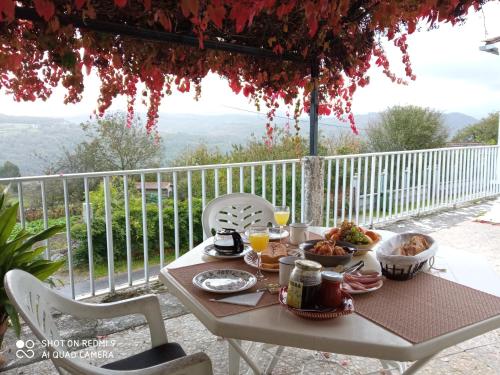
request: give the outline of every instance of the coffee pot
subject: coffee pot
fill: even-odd
[[[226,255],[230,255],[237,254],[242,252],[244,248],[244,244],[240,234],[234,229],[223,228],[217,231],[214,240],[214,248],[220,253]]]

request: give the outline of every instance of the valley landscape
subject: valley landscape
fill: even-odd
[[[90,119],[84,115],[67,118],[26,116],[9,116],[0,114],[0,165],[8,160],[17,165],[23,176],[43,174],[52,161],[58,158],[66,148],[70,151],[85,138],[79,124]],[[185,150],[194,148],[201,144],[205,144],[210,148],[217,148],[223,152],[227,151],[235,144],[245,144],[252,135],[259,138],[265,134],[266,116],[258,114],[198,115],[190,114],[172,114],[162,113],[159,118],[158,130],[164,145],[164,163],[166,167]],[[443,119],[450,132],[450,137],[463,128],[479,120],[462,113],[444,113]],[[343,133],[347,134],[352,133],[348,125],[332,118],[321,118],[319,123],[320,133],[327,137]],[[365,133],[364,129],[377,120],[379,113],[369,113],[356,115],[356,122],[362,138]],[[293,126],[293,121],[279,116],[274,123],[279,127]],[[303,117],[300,122],[302,135],[307,136],[309,129],[307,117]]]

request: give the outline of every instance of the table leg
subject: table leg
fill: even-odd
[[[391,375],[393,370],[397,370],[398,375],[399,374],[403,374],[406,368],[405,368],[401,362],[396,361],[380,360],[381,363],[383,368],[386,370],[390,371]]]
[[[432,355],[419,360],[415,362],[405,371],[404,371],[403,375],[410,375],[414,374],[425,365],[435,356],[439,353],[436,353]]]
[[[241,345],[241,340],[227,338],[229,345],[229,371],[230,375],[238,374],[239,370],[239,357],[243,358],[250,368],[252,369],[255,374],[263,374],[259,367],[255,362],[243,349]]]
[[[265,374],[271,374],[273,370],[280,358],[285,348],[284,346],[279,346],[276,351],[272,358],[271,362],[268,365],[265,371]]]
[[[239,375],[240,365],[240,356],[231,343],[228,340],[228,371],[229,375]],[[238,344],[236,345],[241,345],[241,340],[233,340]]]

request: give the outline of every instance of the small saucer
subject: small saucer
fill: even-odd
[[[244,250],[240,253],[229,255],[219,253],[215,248],[213,244],[210,244],[205,247],[203,251],[205,255],[220,259],[235,259],[244,257],[247,252],[251,251],[251,247],[248,245],[244,245]]]

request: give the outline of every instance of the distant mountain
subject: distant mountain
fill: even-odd
[[[82,141],[84,136],[79,123],[88,120],[89,116],[76,116],[69,118],[56,118],[25,116],[8,116],[0,114],[0,164],[8,160],[18,165],[23,175],[41,174],[49,161],[55,160],[61,153],[63,147],[71,150],[77,144]],[[167,164],[176,158],[185,148],[193,148],[201,144],[219,148],[223,152],[228,151],[233,144],[244,144],[253,136],[260,137],[265,134],[266,115],[257,114],[197,115],[160,113],[158,128],[165,146],[165,163]],[[328,137],[341,133],[349,134],[351,131],[348,123],[342,122],[332,117],[322,117],[319,122],[320,133]],[[477,122],[475,118],[464,114],[455,112],[444,114],[444,120],[452,135],[467,125]],[[379,113],[368,113],[354,116],[361,135],[367,134],[363,131],[372,123],[377,122]],[[300,119],[301,133],[307,137],[309,130],[309,119],[305,116]],[[295,122],[282,117],[276,117],[275,124],[280,127],[289,124],[292,128]]]
[[[444,114],[444,120],[445,124],[448,128],[450,133],[450,140],[458,132],[467,126],[478,122],[478,119],[468,115],[462,113],[456,112],[452,112]]]
[[[78,125],[60,118],[54,118],[23,116],[10,116],[0,115],[0,164],[8,160],[19,166],[22,175],[26,175],[41,174],[47,163],[45,159],[52,160],[58,156],[61,152],[63,147],[71,149],[83,139],[83,133]]]

